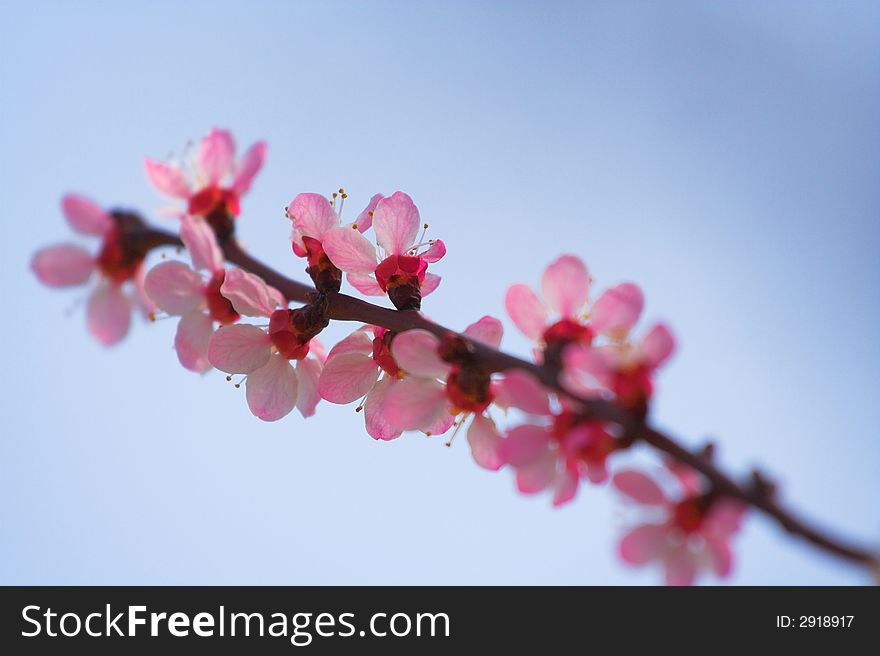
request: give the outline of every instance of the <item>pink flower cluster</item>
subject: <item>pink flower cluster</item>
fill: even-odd
[[[32,268],[41,281],[52,286],[79,285],[98,278],[88,304],[88,327],[102,344],[116,343],[127,333],[132,306],[140,304],[146,313],[180,317],[173,343],[182,366],[200,374],[216,368],[244,389],[248,408],[259,419],[275,422],[295,409],[308,418],[322,399],[335,404],[358,403],[368,434],[377,440],[390,441],[411,430],[434,436],[453,431],[447,446],[464,426],[473,458],[479,466],[493,471],[509,467],[522,494],[549,492],[556,507],[573,500],[582,483],[601,484],[608,481],[610,456],[629,449],[634,441],[620,426],[590,412],[590,399],[606,399],[640,420],[647,415],[658,369],[674,352],[674,338],[663,323],[633,337],[645,303],[641,289],[630,282],[609,288],[591,302],[592,279],[581,259],[563,254],[544,270],[539,294],[523,283],[509,287],[504,306],[516,327],[533,342],[533,368],[497,371],[480,355],[500,348],[504,330],[500,320],[486,315],[457,334],[425,321],[423,328],[396,333],[380,326],[361,326],[327,352],[317,337],[329,321],[328,308],[345,275],[353,289],[370,296],[386,296],[399,311],[420,311],[423,298],[438,288],[441,278],[427,269],[446,255],[444,241],[424,238],[427,229],[413,200],[405,193],[375,194],[355,220],[347,224],[341,216],[347,195],[342,188],[330,198],[309,192],[297,195],[287,206],[293,254],[308,261],[306,271],[317,287],[311,302],[291,309],[286,298],[254,273],[225,265],[224,249],[232,242],[241,199],[264,161],[266,146],[257,142],[237,162],[232,134],[213,130],[200,142],[186,172],[180,164],[145,161],[149,180],[162,193],[187,203],[178,213],[181,240],[191,263],[165,259],[145,274],[145,259],[154,246],[140,218],[122,211],[107,212],[82,196],[66,196],[61,206],[73,230],[102,240],[96,255],[70,243],[43,249],[33,257]],[[619,552],[626,563],[662,562],[670,584],[690,583],[702,568],[725,577],[731,566],[729,543],[744,510],[716,493],[691,472],[674,476],[679,491],[669,495],[650,477],[629,469],[613,475],[614,487],[656,521],[640,524],[624,535]]]

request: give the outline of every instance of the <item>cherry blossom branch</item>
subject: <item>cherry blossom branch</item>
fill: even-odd
[[[644,442],[672,459],[697,471],[708,480],[716,493],[738,500],[762,512],[776,521],[784,530],[805,540],[818,548],[851,562],[877,568],[878,556],[870,550],[850,544],[811,525],[780,505],[774,497],[774,486],[755,470],[748,483],[739,483],[716,467],[711,460],[711,449],[698,453],[692,452],[667,435],[650,426],[641,418],[610,401],[586,398],[572,394],[559,381],[560,368],[552,363],[539,365],[490,347],[426,319],[416,311],[399,311],[381,307],[342,293],[330,292],[326,318],[341,321],[351,321],[379,326],[398,333],[421,328],[441,338],[455,335],[464,340],[477,360],[493,373],[520,368],[532,375],[547,387],[576,401],[585,415],[619,425],[628,440]],[[313,302],[319,293],[314,287],[292,280],[247,254],[233,236],[222,243],[223,254],[228,261],[260,277],[283,294],[288,301],[306,303]],[[183,247],[180,238],[168,232],[146,226],[141,237],[150,249],[163,245]]]

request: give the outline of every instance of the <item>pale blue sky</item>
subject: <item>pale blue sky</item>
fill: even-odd
[[[44,290],[26,269],[36,247],[68,237],[57,203],[68,189],[155,215],[162,202],[147,186],[141,157],[163,157],[216,125],[234,129],[242,146],[263,137],[271,144],[267,164],[244,203],[240,232],[250,248],[274,266],[302,279],[303,262],[292,257],[282,208],[297,192],[348,188],[355,210],[375,192],[408,191],[450,253],[436,268],[445,282],[424,308],[435,319],[459,328],[487,313],[501,316],[504,290],[514,281],[536,282],[544,265],[565,250],[585,258],[599,287],[631,279],[645,287],[648,319],[665,318],[680,338],[680,351],[659,380],[655,420],[692,444],[715,437],[724,464],[741,473],[760,462],[798,509],[856,538],[880,542],[878,290],[880,286],[880,5],[854,2],[627,2],[569,3],[0,2],[0,112],[5,256],[0,284],[8,315],[2,333],[7,347],[0,449],[0,583],[654,583],[660,573],[621,567],[613,554],[621,516],[610,492],[588,487],[571,506],[554,512],[546,498],[519,497],[508,472],[488,473],[472,464],[463,440],[451,450],[415,434],[385,445],[368,439],[353,409],[322,405],[316,417],[262,425],[220,375],[196,376],[181,370],[171,349],[174,322],[137,326],[125,344],[106,352],[87,338],[81,307],[65,314],[83,294]],[[754,516],[737,542],[736,584],[863,583],[865,576],[785,537],[775,525]],[[526,354],[528,346],[507,323],[506,348]],[[333,326],[336,339],[354,327]]]

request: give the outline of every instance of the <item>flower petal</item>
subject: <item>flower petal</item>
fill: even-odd
[[[447,251],[445,244],[442,240],[436,239],[432,244],[430,248],[425,252],[421,254],[422,259],[430,263],[433,263],[438,261],[444,257]]]
[[[595,331],[615,339],[624,339],[638,320],[644,307],[644,296],[641,290],[637,285],[630,283],[623,283],[605,291],[592,306],[590,320],[590,325]]]
[[[564,471],[560,472],[555,483],[552,503],[554,507],[558,507],[567,503],[574,499],[577,493],[580,478],[576,467],[566,467]]]
[[[232,184],[232,188],[237,194],[242,195],[248,192],[252,183],[253,179],[262,167],[265,160],[267,149],[267,144],[263,142],[257,142],[248,149],[237,165]]]
[[[328,257],[335,266],[344,272],[365,275],[372,273],[377,265],[377,255],[374,247],[358,230],[347,227],[340,227],[325,232],[322,241],[322,245]]]
[[[619,553],[622,559],[629,564],[638,565],[644,564],[662,556],[668,545],[667,535],[669,530],[666,525],[654,524],[647,524],[637,526],[624,535],[619,544]]]
[[[502,456],[502,439],[491,419],[478,414],[474,419],[468,431],[467,438],[473,458],[478,465],[486,469],[494,471],[499,470],[504,463]]]
[[[402,380],[394,384],[389,390],[383,403],[383,413],[388,423],[400,430],[423,430],[442,418],[446,410],[447,402],[444,385],[434,380],[410,377]]]
[[[373,339],[367,326],[357,330],[336,344],[330,351],[327,357],[328,361],[338,356],[348,353],[357,353],[368,356],[372,355],[372,347]]]
[[[296,406],[305,419],[314,415],[316,407],[321,398],[318,392],[319,379],[322,371],[321,363],[312,357],[297,361],[296,368],[298,386]]]
[[[70,226],[79,233],[93,235],[102,235],[114,224],[110,215],[101,207],[86,197],[75,194],[67,194],[62,200],[62,210]]]
[[[521,332],[531,339],[537,341],[541,338],[547,323],[547,310],[532,289],[524,284],[514,284],[508,290],[505,297],[505,307],[510,318]]]
[[[196,165],[203,176],[210,184],[216,184],[228,174],[230,174],[234,163],[235,145],[233,137],[229,131],[216,129],[212,129],[206,137],[201,141],[196,158]]]
[[[517,489],[524,494],[533,494],[542,491],[552,484],[557,479],[556,459],[554,455],[548,451],[543,454],[540,458],[533,462],[517,467],[516,479]]]
[[[169,165],[146,158],[145,161],[146,172],[149,180],[156,190],[165,195],[174,198],[183,199],[187,199],[191,192],[189,183],[183,171],[176,165]]]
[[[439,357],[438,352],[440,342],[437,337],[423,329],[416,329],[401,333],[395,336],[391,342],[391,351],[398,365],[408,373],[416,377],[433,378],[444,378],[450,369],[450,365],[446,363]]]
[[[405,193],[398,191],[378,203],[373,215],[373,225],[378,245],[384,249],[387,255],[404,255],[414,243],[421,224],[418,210],[410,197]]]
[[[563,255],[549,265],[542,276],[541,285],[542,292],[549,305],[561,315],[565,317],[572,317],[587,301],[590,278],[586,267],[580,259],[571,255]]]
[[[534,376],[522,370],[515,369],[506,371],[503,378],[495,385],[496,397],[496,402],[506,407],[511,407],[519,409],[530,414],[541,415],[549,415],[551,411],[549,394],[546,388],[537,381]]]
[[[42,283],[54,287],[64,287],[84,284],[88,280],[95,268],[95,261],[92,255],[78,246],[70,244],[65,244],[42,249],[35,253],[31,261],[31,269]]]
[[[87,319],[89,330],[96,339],[105,346],[113,345],[123,339],[129,330],[131,319],[131,302],[128,297],[124,295],[118,285],[111,283],[102,283],[92,293],[87,304]]]
[[[183,315],[178,325],[175,337],[175,348],[180,362],[186,369],[200,373],[204,373],[212,367],[208,357],[208,352],[210,341],[214,331],[211,317],[203,311],[195,311]]]
[[[426,273],[423,281],[420,286],[420,290],[422,298],[426,297],[437,289],[441,281],[441,276],[430,273]]]
[[[653,479],[642,473],[634,470],[624,470],[615,474],[612,480],[613,486],[620,492],[632,500],[644,505],[661,506],[667,503],[666,495]]]
[[[224,281],[221,287],[221,294],[231,302],[237,313],[247,316],[271,316],[278,304],[275,296],[266,284],[260,277],[240,269],[230,269],[226,271]]]
[[[373,219],[373,214],[378,203],[384,198],[384,194],[374,194],[365,208],[358,216],[354,225],[357,226],[358,231],[362,233],[366,232],[372,225]]]
[[[327,199],[323,195],[312,193],[301,193],[295,197],[288,207],[288,215],[297,231],[303,236],[310,237],[323,241],[324,233],[339,226],[339,218]]]
[[[380,370],[370,355],[354,352],[349,352],[329,358],[322,372],[318,388],[321,397],[330,402],[340,404],[350,403],[361,398],[376,384]]]
[[[671,586],[689,586],[693,584],[696,574],[696,555],[689,550],[685,543],[672,549],[668,552],[665,558],[666,576],[666,585]]]
[[[199,216],[185,215],[181,220],[181,238],[190,255],[194,268],[216,272],[223,268],[224,260],[222,252],[219,246],[214,232],[205,219]]]
[[[276,421],[287,415],[296,406],[298,390],[298,381],[296,372],[288,360],[277,354],[272,354],[264,365],[249,374],[246,383],[246,395],[248,406],[255,416],[264,421]]]
[[[371,275],[347,274],[347,279],[350,285],[363,294],[370,296],[384,296],[385,292],[381,288],[375,278]]]
[[[517,468],[529,465],[543,458],[550,451],[550,436],[546,428],[528,424],[523,424],[510,430],[503,442],[502,453],[504,461]]]
[[[251,372],[265,365],[270,355],[270,337],[262,330],[255,326],[247,324],[234,324],[219,328],[214,334],[210,342],[208,352],[208,359],[213,366],[222,371],[232,374]]]
[[[664,363],[672,354],[675,348],[675,341],[673,335],[666,325],[662,324],[657,324],[646,334],[641,343],[640,349],[644,364],[653,369]]]
[[[364,408],[366,429],[369,435],[375,439],[386,441],[395,439],[401,435],[402,431],[391,424],[384,415],[384,404],[388,391],[397,382],[396,378],[385,375],[379,380],[368,394]]]
[[[499,319],[486,315],[476,322],[468,326],[463,332],[463,334],[483,344],[496,349],[500,346],[503,334],[503,327]]]
[[[149,271],[144,281],[144,290],[149,297],[159,308],[172,315],[184,315],[201,307],[205,301],[204,290],[204,284],[201,277],[189,267],[177,261],[167,261],[159,264]]]

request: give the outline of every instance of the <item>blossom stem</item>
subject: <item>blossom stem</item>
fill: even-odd
[[[610,401],[580,397],[569,392],[560,383],[558,369],[547,365],[539,365],[492,348],[426,319],[416,311],[399,311],[378,306],[348,295],[336,292],[330,294],[328,315],[331,320],[361,322],[400,332],[415,329],[424,329],[441,338],[456,334],[470,344],[475,358],[491,371],[496,372],[514,369],[522,369],[533,375],[544,385],[575,400],[582,405],[584,414],[619,425],[627,439],[638,440],[703,474],[716,492],[738,500],[769,516],[788,532],[841,559],[873,568],[880,568],[880,556],[868,549],[856,546],[833,536],[810,524],[779,504],[768,485],[755,484],[760,478],[756,475],[750,483],[739,483],[722,471],[703,453],[691,451],[664,433]],[[291,302],[310,303],[318,291],[313,287],[288,278],[253,257],[233,238],[223,244],[225,259],[261,277],[270,285],[276,288]],[[150,248],[183,245],[177,235],[147,226],[142,235]]]

